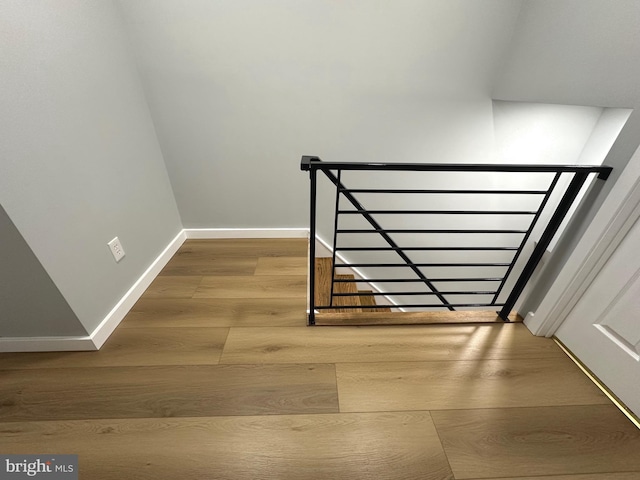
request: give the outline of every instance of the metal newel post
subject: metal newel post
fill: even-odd
[[[309,171],[310,177],[310,223],[309,256],[309,306],[308,325],[315,325],[315,265],[316,229],[316,194],[317,170],[311,167]]]

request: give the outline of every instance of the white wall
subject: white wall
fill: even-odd
[[[5,0],[0,3],[0,38],[3,59],[0,65],[0,127],[3,137],[0,147],[0,203],[87,332],[90,334],[181,228],[180,221],[154,128],[118,11],[112,1],[52,0],[25,1]],[[115,263],[106,244],[117,234],[120,238],[127,255],[119,264]],[[53,335],[44,318],[21,334],[28,336]],[[0,278],[11,274],[2,270]]]
[[[502,162],[518,164],[575,164],[600,117],[604,109],[596,107],[516,102],[493,101],[493,111],[497,150]]]
[[[603,109],[599,107],[578,106],[534,103],[494,101],[494,122],[498,154],[501,161],[505,163],[523,164],[572,165],[589,163],[581,160],[582,153],[587,145],[601,117]],[[570,180],[570,175],[563,175],[560,180],[532,236],[532,240],[538,240],[542,233]],[[518,188],[547,188],[553,175],[531,175],[514,178]],[[610,146],[618,133],[607,139]],[[593,164],[600,165],[604,159],[604,155]]]
[[[494,0],[479,2],[459,0],[302,1],[298,0],[191,1],[186,3],[169,0],[127,0],[121,2],[185,227],[299,227],[307,224],[308,177],[299,171],[300,155],[307,154],[330,160],[481,162],[494,157],[490,86],[495,68],[510,39],[520,6],[520,1]]]
[[[628,108],[636,104],[640,90],[637,80],[640,70],[639,56],[640,52],[640,3],[635,0],[527,0],[524,4],[508,54],[504,57],[504,63],[496,76],[493,93],[496,99],[516,98],[521,101]]]
[[[503,100],[612,107],[634,109],[603,162],[615,168],[607,183],[599,182],[590,200],[591,208],[581,212],[579,225],[573,225],[572,239],[557,246],[552,261],[556,266],[563,266],[574,247],[622,172],[640,143],[640,83],[636,82],[640,75],[640,2],[633,0],[619,0],[612,2],[597,0],[527,0],[523,5],[511,48],[496,76],[492,97]],[[542,290],[552,284],[554,277],[539,282]],[[540,300],[545,292],[537,292],[535,296]]]
[[[578,159],[578,164],[585,165],[602,164],[632,113],[632,109],[622,108],[604,108],[595,126]]]
[[[606,157],[632,112],[630,109],[614,108],[604,108],[599,118],[575,163],[579,165],[602,165],[605,161]],[[573,218],[584,198],[594,188],[600,188],[598,180],[594,174],[583,186],[576,198],[574,203],[547,250],[553,251],[565,229],[573,219],[574,229],[581,218],[574,219]],[[589,217],[587,212],[591,209],[589,204],[592,200],[587,199],[583,207],[582,215],[578,213],[577,217]],[[567,235],[578,236],[574,231],[570,231]]]
[[[582,236],[588,227],[595,212],[594,204],[597,200],[597,193],[606,185],[601,181],[592,177],[584,186],[577,197],[575,202],[550,245],[547,251],[557,251],[552,261],[548,261],[546,265],[542,265],[540,276],[536,280],[536,284],[527,292],[523,293],[521,312],[525,314],[536,309],[544,297],[549,287],[562,270],[568,258],[568,253],[573,252]],[[604,162],[610,150],[631,114],[631,110],[618,108],[605,108],[602,112],[576,163],[580,165],[598,165]]]
[[[504,63],[498,70],[493,90],[493,98],[502,100],[624,108],[635,109],[614,145],[605,162],[617,168],[613,175],[614,181],[637,147],[640,141],[640,84],[636,80],[640,75],[640,2],[633,0],[619,0],[612,2],[597,0],[529,0],[524,3],[509,53],[504,58]]]
[[[597,141],[590,140],[603,114],[603,108],[576,106],[494,101],[493,106],[493,121],[496,145],[496,156],[484,160],[492,163],[529,164],[579,164],[587,144],[599,147],[598,141],[607,141],[610,147],[617,133],[600,128]],[[547,189],[554,174],[499,174],[389,173],[365,175],[345,172],[343,181],[347,187],[415,188],[502,189]],[[436,209],[471,210],[536,210],[543,197],[516,195],[385,195],[357,194],[358,199],[369,209],[428,210]],[[407,215],[402,217],[375,215],[376,219],[386,228],[434,228],[527,229],[531,217],[475,216],[458,216],[452,217]],[[400,246],[519,246],[523,234],[394,234],[390,235]],[[457,262],[510,261],[514,252],[411,252],[406,253],[415,262]],[[533,249],[568,183],[561,180],[530,239],[504,291],[508,293]],[[428,278],[469,276],[474,277],[499,277],[504,275],[506,268],[448,268],[431,267],[422,269]],[[342,235],[338,246],[386,246],[385,241],[374,235]],[[361,253],[345,252],[344,256],[353,262],[396,262],[400,259],[393,253]],[[435,285],[441,290],[493,290],[498,283],[442,283]],[[400,278],[413,276],[410,271],[375,268],[362,268],[369,278]],[[371,228],[366,222],[355,216],[343,216],[340,220],[340,228]],[[420,284],[386,284],[385,291],[420,291]],[[477,297],[456,296],[451,299],[462,303],[490,302],[493,296]],[[432,298],[413,297],[398,298],[398,303],[439,303]],[[320,223],[320,232],[333,232],[331,217],[324,211]],[[333,208],[332,193],[322,186],[321,190],[327,210]],[[341,201],[341,208],[350,209],[347,201]],[[602,163],[603,154],[597,163]]]
[[[618,128],[612,130],[609,124],[610,114],[603,118],[604,109],[596,107],[517,102],[494,101],[494,120],[498,153],[502,161],[506,163],[554,164],[563,165],[601,165],[608,151],[625,122],[617,123]],[[538,240],[542,233],[572,176],[564,174],[561,178],[532,236],[532,240]],[[552,175],[545,175],[548,179],[540,183],[534,174],[516,179],[519,188],[536,188],[541,186],[546,189]],[[552,251],[558,238],[575,209],[573,207],[547,250]],[[589,182],[576,200],[576,205],[587,190]]]

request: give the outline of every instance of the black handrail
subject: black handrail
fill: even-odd
[[[355,170],[378,171],[430,171],[453,172],[503,172],[540,173],[558,172],[563,173],[598,173],[598,178],[606,180],[612,171],[612,167],[604,166],[578,165],[542,165],[524,164],[520,165],[512,164],[449,164],[427,163],[376,163],[354,162],[325,162],[316,156],[302,156],[301,165],[301,170],[306,171],[315,170],[328,171],[332,170],[351,171]]]
[[[387,292],[395,296],[429,295],[438,299],[441,304],[402,304],[395,307],[420,308],[446,307],[450,310],[460,307],[502,307],[498,314],[505,321],[509,321],[508,316],[589,175],[596,174],[598,179],[607,180],[613,168],[605,166],[559,165],[469,164],[377,163],[323,162],[318,157],[302,156],[301,170],[309,172],[311,184],[310,219],[310,276],[309,325],[315,324],[315,311],[335,309],[333,297],[367,296],[372,297],[386,295],[382,293],[334,293],[334,283],[357,283],[352,279],[335,279],[335,256],[337,251],[388,251],[396,253],[404,263],[372,262],[345,263],[345,267],[408,267],[419,278],[382,278],[368,281],[376,283],[422,283],[428,288],[428,292]],[[484,172],[551,173],[555,174],[546,190],[486,189],[453,189],[345,188],[340,175],[344,171],[451,172]],[[353,193],[420,194],[543,195],[536,210],[422,210],[366,209]],[[332,285],[329,305],[315,305],[315,254],[317,171],[323,172],[336,188],[333,248]],[[467,228],[384,229],[371,215],[496,215],[530,217],[527,229],[489,229]],[[449,234],[522,234],[517,245],[501,246],[401,246],[391,237],[390,233]],[[558,184],[560,177],[565,174],[573,176],[536,246],[505,301],[501,303],[497,301],[525,246]],[[407,251],[458,251],[477,252],[490,251],[515,252],[510,262],[474,261],[414,262],[407,256]],[[419,267],[507,267],[506,272],[498,276],[482,277],[428,278]],[[380,235],[388,247],[338,247],[338,236],[344,234],[372,234]],[[439,291],[434,282],[494,282],[499,284],[495,290],[470,290]],[[338,217],[345,214],[361,216],[371,225],[372,229],[339,228]],[[492,296],[491,302],[453,303],[448,301],[444,295],[481,295]],[[340,209],[340,196],[348,200],[353,209]],[[339,309],[353,309],[362,307],[342,304]],[[366,305],[367,308],[389,308],[384,305]]]

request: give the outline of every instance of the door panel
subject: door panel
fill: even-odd
[[[606,385],[636,414],[640,416],[640,222],[636,222],[557,331],[556,336]]]

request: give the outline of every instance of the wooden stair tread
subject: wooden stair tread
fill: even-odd
[[[330,304],[332,268],[332,259],[328,257],[318,257],[315,262],[315,292],[314,299],[315,305],[325,306]],[[338,308],[328,311],[332,313],[362,313],[362,308],[339,308],[341,306],[361,306],[360,297],[356,296],[347,296],[345,297],[335,297],[333,302]],[[334,284],[334,293],[357,293],[357,288],[355,283],[347,282]],[[354,280],[354,275],[336,274],[335,279],[347,279]]]
[[[366,306],[373,306],[377,305],[375,297],[370,295],[365,295],[358,297],[360,298],[360,302],[363,307],[362,312],[391,312],[391,309],[389,307],[383,308],[366,308]],[[358,292],[361,293],[368,294],[372,293],[372,290],[362,290]]]
[[[331,258],[320,257],[322,258],[316,258],[315,263],[315,290],[314,301],[315,305],[328,305],[330,301],[331,280],[332,270],[332,262]]]
[[[315,325],[350,325],[354,326],[377,325],[465,324],[476,323],[503,323],[502,319],[493,311],[440,311],[406,312],[391,311],[390,307],[374,308],[376,304],[375,296],[369,295],[355,296],[335,297],[333,304],[337,307],[330,310],[324,309],[315,314]],[[332,259],[327,257],[316,258],[315,266],[316,274],[315,305],[324,306],[329,305],[330,301],[332,266]],[[356,282],[339,282],[334,284],[334,293],[358,293]],[[509,317],[512,322],[522,322],[523,318],[514,311]],[[354,276],[350,274],[336,274],[336,279],[347,279],[354,280]],[[340,308],[341,306],[362,307],[364,308]],[[359,293],[373,293],[371,290],[364,290]]]
[[[493,311],[436,311],[414,312],[383,312],[378,311],[356,314],[346,312],[342,313],[322,312],[315,315],[316,325],[328,326],[333,325],[355,326],[360,325],[404,325],[437,324],[458,324],[481,323],[503,323],[502,319]],[[509,317],[512,322],[522,322],[522,317],[513,311]]]
[[[337,306],[359,306],[361,305],[359,296],[348,296],[344,297],[334,297],[334,301],[333,304]],[[355,283],[350,282],[346,283],[334,283],[334,293],[357,293],[358,291]],[[339,309],[338,307],[337,312],[350,313],[362,313],[362,308]],[[339,280],[353,280],[355,279],[354,275],[340,274],[336,274],[335,278]]]

